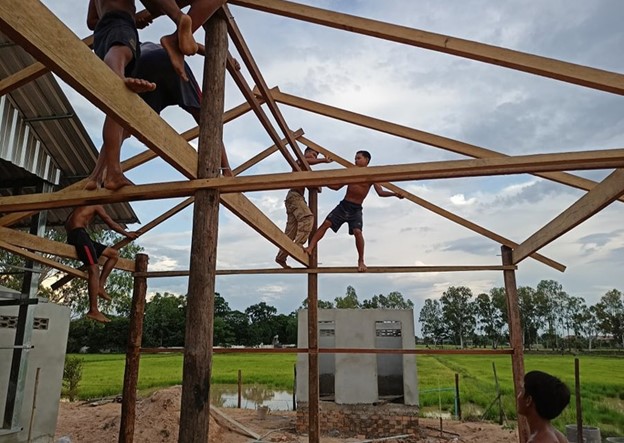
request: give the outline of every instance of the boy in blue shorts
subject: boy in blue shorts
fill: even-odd
[[[384,190],[381,185],[374,183],[364,183],[360,184],[349,184],[344,198],[330,213],[312,237],[308,246],[304,251],[310,255],[318,243],[323,237],[330,226],[334,232],[337,232],[343,223],[348,223],[349,229],[349,234],[355,236],[355,242],[358,255],[358,272],[365,272],[367,269],[364,260],[364,238],[362,232],[363,225],[362,210],[362,204],[372,185],[380,197],[396,197],[402,199],[403,196],[391,191]],[[361,150],[356,153],[355,160],[355,165],[359,167],[367,167],[372,157],[368,151]],[[338,185],[334,186],[327,186],[331,189],[336,190],[340,189],[343,185]]]

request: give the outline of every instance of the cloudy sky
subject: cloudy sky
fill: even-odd
[[[232,6],[229,7],[269,87],[278,86],[284,92],[512,155],[597,149],[620,148],[624,145],[624,102],[619,96],[474,61]],[[467,39],[616,72],[624,72],[622,23],[624,4],[621,0],[562,0],[524,1],[376,0],[308,1],[301,3],[460,38]],[[372,191],[364,204],[367,265],[371,266],[450,265],[500,265],[500,245],[407,201],[379,197]],[[522,242],[584,194],[580,191],[528,175],[404,182],[399,184],[418,196],[516,242]],[[541,250],[543,254],[568,266],[564,274],[531,259],[519,263],[517,284],[535,287],[541,279],[556,279],[570,295],[583,297],[592,305],[610,288],[624,289],[620,272],[624,263],[623,204],[617,202]],[[372,166],[462,158],[449,152],[281,105],[281,109],[291,129],[304,128],[306,137],[350,160],[359,148],[372,152]],[[469,273],[320,275],[319,298],[329,300],[344,295],[347,285],[353,285],[360,299],[397,290],[416,304],[416,318],[425,298],[438,298],[451,285],[466,285],[476,294],[503,285],[502,272],[477,272]],[[306,296],[306,275],[218,276],[217,289],[236,310],[264,300],[285,313],[295,310]],[[222,207],[219,224],[218,268],[229,269],[274,267],[275,247]],[[192,211],[188,208],[138,241],[150,256],[151,270],[188,269]],[[273,144],[251,112],[225,126],[224,141],[233,167]],[[357,258],[353,240],[344,227],[337,235],[329,231],[318,247],[321,266],[355,266]],[[85,21],[88,2],[43,1],[80,38],[89,34]],[[98,147],[104,114],[66,86],[68,96]],[[246,195],[277,224],[285,225],[284,190]],[[137,184],[181,179],[181,175],[159,160],[128,174]],[[141,221],[146,223],[180,200],[132,203]],[[186,278],[150,280],[149,291],[186,293]],[[157,41],[161,35],[172,32],[173,23],[164,16],[140,34],[141,40]],[[287,163],[275,154],[245,174],[289,171]],[[170,108],[162,116],[180,132],[193,126],[190,118],[181,110]],[[324,217],[345,193],[326,189],[319,196],[320,218]],[[226,110],[243,102],[243,97],[229,78],[226,89]],[[124,145],[123,157],[132,156],[145,148],[134,139]],[[197,77],[201,79],[202,61],[199,56],[188,59]],[[611,171],[592,171],[579,174],[599,181]],[[203,42],[202,29],[195,36]]]

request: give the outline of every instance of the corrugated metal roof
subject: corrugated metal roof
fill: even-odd
[[[29,152],[13,152],[11,156],[0,156],[6,162],[0,161],[0,178],[3,188],[0,192],[4,195],[12,195],[11,180],[16,184],[38,177],[57,185],[57,189],[65,187],[87,176],[94,168],[98,153],[91,139],[55,78],[50,72],[11,92],[5,102],[14,105],[19,114],[20,121],[29,128],[21,133],[21,139],[14,137],[15,146],[0,146],[0,153],[10,154],[11,150],[28,148]],[[36,61],[26,52],[0,32],[0,78],[5,78]],[[108,206],[107,209],[113,219],[120,223],[135,223],[139,220],[128,202]],[[63,209],[48,212],[48,225],[53,226],[62,225],[71,208]],[[39,141],[45,155],[35,153],[36,142],[24,143],[24,132]],[[22,191],[26,193],[34,192],[34,189],[26,188]],[[7,140],[0,137],[0,143],[7,143]],[[55,169],[61,171],[57,175]],[[50,161],[46,160],[49,155]]]

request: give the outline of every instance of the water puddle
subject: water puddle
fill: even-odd
[[[259,406],[267,406],[274,411],[283,410],[281,411],[293,410],[293,392],[275,390],[259,384],[253,384],[251,385],[243,385],[241,392],[241,408],[246,409],[255,409]],[[216,384],[211,386],[211,404],[221,407],[230,407],[234,408],[238,407],[238,385]]]

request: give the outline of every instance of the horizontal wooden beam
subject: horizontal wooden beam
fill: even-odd
[[[0,240],[0,248],[33,261],[37,262],[46,266],[54,268],[75,276],[76,277],[85,279],[87,278],[87,274],[53,260],[40,255],[22,248],[18,247],[3,240]]]
[[[429,202],[398,186],[388,182],[379,183],[394,192],[399,193],[409,200],[449,220],[501,244],[509,246],[511,248],[518,246],[517,243],[455,214]],[[337,163],[348,168],[355,168],[354,164],[332,152],[302,136],[300,140],[302,143],[329,158],[331,158]],[[532,258],[558,270],[561,272],[565,271],[566,266],[541,254],[535,253],[531,255]]]
[[[401,354],[410,355],[514,355],[513,349],[407,349],[355,348],[319,348],[317,353],[328,354],[390,354],[399,355]],[[235,347],[227,348],[213,347],[212,351],[215,353],[230,354],[293,354],[291,353],[306,354],[317,350],[311,351],[307,348],[239,348]],[[184,352],[184,347],[177,347],[173,348],[141,348],[140,352],[146,354],[173,353],[180,353]]]
[[[513,250],[512,259],[514,264],[519,262],[535,251],[546,245],[569,231],[601,210],[617,199],[620,196],[624,194],[624,169],[618,169],[612,173],[591,191],[590,191],[567,209]]]
[[[23,231],[10,229],[5,227],[0,227],[0,237],[5,242],[14,246],[52,255],[79,260],[74,246],[68,244],[55,241],[33,235]],[[120,258],[114,268],[132,272],[135,270],[134,261],[128,259]]]
[[[517,70],[612,93],[624,95],[624,76],[620,74],[495,46],[407,27],[336,12],[282,0],[229,0],[228,3],[334,28],[462,57]]]
[[[459,265],[455,266],[369,266],[366,273],[370,274],[381,273],[416,273],[439,272],[465,272],[488,271],[517,270],[516,266],[486,265]],[[216,270],[216,275],[250,275],[273,274],[341,274],[358,273],[357,267],[319,267],[315,268],[266,268],[256,269]],[[189,276],[189,270],[181,270],[179,271],[154,271],[138,273],[134,273],[134,277],[151,278],[176,277]]]
[[[509,157],[504,154],[478,146],[418,130],[379,119],[338,108],[281,92],[278,88],[272,88],[271,93],[275,100],[284,104],[357,125],[392,135],[443,149],[452,152],[476,158],[503,157]],[[583,190],[591,190],[597,183],[588,179],[564,172],[541,172],[533,175]],[[619,200],[624,201],[624,196]]]
[[[510,157],[431,162],[384,166],[372,166],[360,168],[336,169],[255,175],[240,177],[224,177],[131,186],[113,192],[105,189],[94,191],[71,191],[60,193],[11,196],[0,198],[0,212],[10,212],[34,209],[44,209],[100,203],[110,203],[123,201],[144,200],[189,196],[199,189],[210,188],[218,188],[222,194],[222,200],[232,193],[285,189],[297,186],[319,186],[368,182],[403,181],[528,173],[536,171],[601,169],[624,167],[624,149],[529,155]]]

